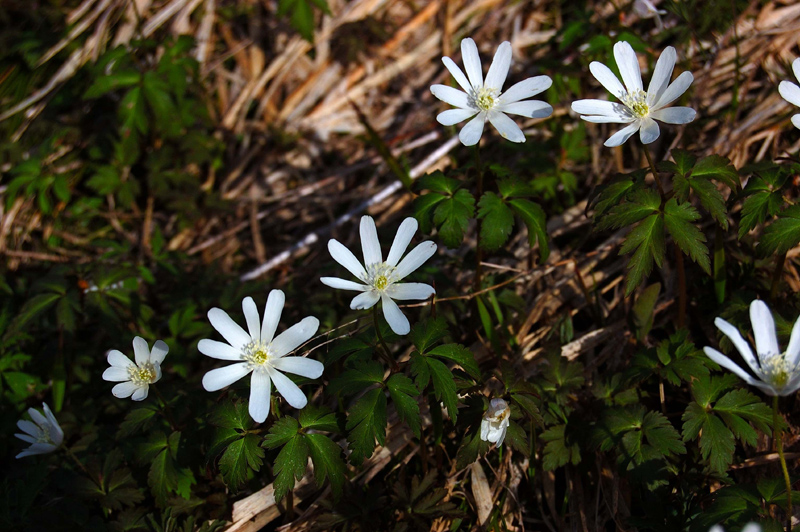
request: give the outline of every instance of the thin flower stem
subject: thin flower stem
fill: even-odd
[[[782,432],[779,428],[778,406],[779,400],[777,394],[773,399],[773,437],[779,456],[785,482],[787,497],[787,512],[786,531],[791,532],[792,526],[792,501],[791,482],[783,449]]]
[[[383,349],[382,356],[391,367],[393,372],[399,372],[399,366],[392,356],[390,351],[381,333],[378,314],[377,305],[373,306],[373,318],[377,337]]]
[[[786,252],[778,256],[773,275],[770,292],[770,297],[773,302],[777,295],[780,284],[780,281],[782,276],[786,258]]]
[[[64,446],[63,449],[65,452],[87,476],[91,480],[96,483],[96,481],[82,462],[78,458],[68,447]]]
[[[657,187],[662,198],[665,198],[665,192],[662,183],[660,179],[659,173],[646,145],[643,144],[642,147],[645,155],[648,161],[650,168],[655,180]]]
[[[174,421],[171,414],[171,409],[166,401],[160,392],[155,384],[150,384],[151,387],[159,400],[159,404],[161,413],[169,424],[171,429],[175,432],[177,425]]]
[[[478,217],[477,222],[476,251],[476,264],[475,275],[473,283],[473,290],[476,291],[480,290],[481,286],[483,251],[480,242],[480,238],[482,227],[482,220]],[[477,181],[475,202],[478,203],[483,195],[483,185],[484,173],[480,155],[479,143],[475,145],[475,162],[477,173]]]

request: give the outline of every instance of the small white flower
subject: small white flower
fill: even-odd
[[[119,383],[112,388],[112,394],[118,398],[130,398],[135,401],[142,401],[148,396],[149,386],[160,380],[162,374],[160,365],[168,353],[168,347],[166,343],[160,340],[156,341],[151,352],[146,341],[142,338],[137,336],[133,341],[135,363],[118,350],[109,350],[107,360],[111,366],[104,371],[102,378],[106,381]]]
[[[758,524],[754,522],[749,522],[751,523],[746,524],[744,528],[742,528],[742,532],[762,532],[762,527]],[[708,532],[725,532],[724,528],[720,525],[714,525]]]
[[[770,396],[784,396],[791,395],[800,388],[800,368],[797,364],[800,360],[800,318],[794,325],[787,350],[783,354],[779,349],[774,321],[767,305],[762,300],[754,300],[750,306],[750,316],[754,334],[758,358],[755,357],[748,343],[734,326],[721,318],[716,318],[714,322],[718,329],[729,338],[756,376],[752,376],[726,356],[711,347],[705,347],[704,352],[711,360],[733,372],[749,384],[755,386]]]
[[[434,85],[429,89],[437,98],[458,108],[441,112],[436,119],[441,124],[447,126],[456,124],[477,114],[459,133],[459,138],[464,145],[471,146],[479,143],[486,120],[490,122],[504,138],[517,143],[525,142],[525,137],[519,126],[504,113],[514,114],[531,118],[544,118],[550,116],[553,110],[549,104],[539,101],[520,101],[541,93],[551,86],[552,80],[546,75],[529,78],[514,85],[503,94],[502,89],[510,68],[512,51],[510,42],[503,42],[498,48],[484,81],[481,61],[476,44],[471,38],[464,38],[461,43],[462,57],[467,75],[448,57],[442,57],[443,62],[463,91],[444,85]]]
[[[696,111],[689,107],[667,107],[684,93],[694,80],[691,72],[683,72],[670,84],[670,79],[678,55],[673,47],[667,47],[657,61],[647,93],[643,89],[640,67],[635,53],[629,43],[622,41],[614,45],[614,56],[624,82],[624,86],[607,66],[594,60],[590,65],[591,74],[622,103],[591,99],[579,100],[572,103],[572,109],[588,122],[603,123],[619,123],[630,124],[606,140],[605,146],[612,147],[621,145],[638,130],[643,144],[650,144],[660,136],[660,129],[655,120],[670,124],[683,124],[691,122],[696,117]]]
[[[250,296],[241,302],[249,334],[230,318],[228,314],[219,308],[212,308],[208,313],[209,321],[229,344],[204,338],[198,344],[198,350],[205,355],[217,359],[238,362],[227,366],[209,371],[202,379],[203,387],[210,392],[220,390],[252,372],[249,412],[254,421],[262,422],[267,418],[270,408],[271,383],[293,408],[301,409],[307,405],[307,398],[295,383],[285,376],[283,372],[295,374],[311,379],[319,378],[325,369],[321,362],[300,356],[286,356],[311,338],[320,326],[316,317],[307,317],[275,337],[276,332],[285,301],[285,294],[280,290],[272,290],[269,294],[262,323],[255,302]]]
[[[54,451],[62,444],[64,433],[46,402],[43,406],[44,415],[34,408],[29,408],[28,413],[33,421],[19,420],[17,423],[18,428],[25,433],[23,434],[18,433],[14,436],[32,445],[15,456],[17,459],[28,456],[49,453]]]
[[[490,406],[484,414],[481,424],[481,431],[480,436],[481,440],[496,444],[497,448],[501,446],[504,440],[510,421],[510,417],[511,411],[509,406],[503,399],[495,398],[490,401]]]
[[[433,255],[438,247],[431,240],[420,243],[400,261],[418,227],[417,221],[413,218],[406,218],[401,224],[393,241],[388,257],[384,263],[374,220],[369,216],[362,216],[360,224],[360,234],[365,266],[342,244],[334,239],[329,240],[328,249],[333,259],[348,270],[364,284],[333,277],[324,277],[320,279],[322,283],[333,288],[363,292],[351,300],[351,309],[370,309],[380,300],[382,304],[384,315],[392,330],[400,336],[410,333],[410,323],[394,300],[424,300],[436,292],[430,285],[419,283],[403,283],[399,282],[417,269]]]
[[[643,19],[648,18],[656,18],[656,27],[660,30],[664,27],[661,19],[661,15],[666,15],[667,11],[658,9],[650,0],[635,0],[633,6],[633,10],[637,15]]]
[[[800,87],[795,83],[788,81],[782,81],[779,85],[779,93],[786,101],[796,106],[800,106]],[[792,67],[796,80],[800,81],[800,58],[793,60]],[[791,119],[792,123],[795,127],[800,128],[800,114],[794,114]]]

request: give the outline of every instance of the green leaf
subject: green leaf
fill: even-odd
[[[772,417],[772,410],[757,397],[746,389],[737,389],[729,392],[719,399],[714,406],[714,412],[718,414],[732,431],[737,438],[752,446],[757,444],[757,432],[750,426],[750,422],[763,433],[770,433]]]
[[[63,295],[56,293],[43,293],[34,296],[27,300],[17,314],[14,320],[4,336],[4,338],[8,338],[14,333],[20,330],[30,321],[54,305]]]
[[[479,368],[472,351],[461,345],[452,343],[439,346],[431,350],[426,354],[429,356],[436,356],[440,358],[444,358],[455,362],[459,365],[471,376],[477,380],[481,380],[482,376]]]
[[[637,183],[627,175],[616,177],[616,180],[606,185],[601,186],[594,206],[595,214],[595,219],[606,212],[613,207],[619,205],[627,197],[629,193],[635,189]]]
[[[472,195],[464,189],[459,189],[452,197],[440,202],[435,209],[433,218],[434,224],[438,227],[440,236],[442,240],[448,248],[456,248],[461,244],[470,219],[474,217],[474,209],[475,201]]]
[[[278,15],[283,16],[291,12],[290,21],[292,27],[306,40],[313,43],[314,18],[313,5],[320,9],[325,13],[330,13],[326,0],[279,0]]]
[[[480,199],[478,206],[478,218],[483,220],[481,226],[481,245],[488,250],[495,250],[500,248],[508,240],[514,225],[514,215],[512,211],[501,198],[492,192],[486,192]]]
[[[371,361],[360,365],[356,368],[345,371],[331,381],[327,389],[329,395],[336,395],[341,392],[347,395],[358,393],[377,383],[383,384],[384,368],[379,362]]]
[[[726,427],[720,418],[707,412],[698,403],[694,402],[689,405],[682,418],[684,422],[683,433],[683,439],[687,441],[695,439],[702,429],[702,435],[700,439],[700,447],[703,459],[708,461],[710,468],[714,471],[721,473],[727,470],[728,466],[732,463],[735,446],[733,433]]]
[[[566,436],[566,425],[562,424],[550,428],[540,435],[545,444],[542,463],[544,470],[551,471],[570,463],[574,465],[579,464],[581,460],[580,449],[577,443],[568,442]]]
[[[686,177],[694,166],[697,159],[688,151],[680,149],[676,149],[672,151],[672,157],[675,162],[667,161],[663,161],[657,164],[659,170],[674,173],[678,177]]]
[[[138,71],[132,70],[127,70],[105,75],[97,76],[83,95],[83,99],[92,99],[97,98],[107,93],[121,88],[135,85],[141,81],[141,75]]]
[[[693,166],[691,174],[694,179],[700,178],[711,179],[713,178],[726,184],[730,189],[735,191],[740,184],[738,172],[729,159],[719,155],[713,154],[703,158]]]
[[[391,398],[394,404],[399,417],[409,425],[417,438],[421,438],[421,431],[418,398],[420,392],[410,379],[406,376],[401,374],[393,374],[387,382],[387,387]]]
[[[443,402],[454,425],[457,420],[457,400],[456,385],[451,371],[445,364],[438,360],[426,357],[426,361],[429,368],[435,396],[437,400]]]
[[[512,393],[510,397],[523,410],[529,415],[532,420],[540,426],[545,425],[539,409],[531,395],[522,393]]]
[[[180,439],[180,432],[173,432],[167,440],[161,432],[156,440],[151,440],[150,451],[154,450],[157,445],[160,449],[151,461],[148,477],[148,483],[150,487],[158,505],[162,507],[166,506],[167,502],[167,497],[170,491],[175,491],[178,486],[178,473],[174,461]]]
[[[244,401],[238,401],[236,402],[229,402],[223,403],[213,410],[209,419],[209,423],[218,427],[243,431],[249,429],[254,425],[248,411],[248,404]]]
[[[526,457],[530,457],[530,451],[527,434],[518,424],[513,421],[510,421],[505,438],[505,442],[513,448],[521,453]]]
[[[276,501],[280,501],[294,486],[297,480],[301,480],[305,474],[309,453],[308,445],[305,438],[299,436],[295,436],[288,441],[283,447],[276,458],[273,470],[275,474],[274,487],[274,492]]]
[[[413,328],[410,334],[410,339],[414,345],[421,354],[426,354],[429,349],[436,343],[447,335],[447,326],[445,320],[441,316],[436,318],[428,318],[416,324]]]
[[[264,450],[259,446],[260,440],[259,436],[252,434],[246,434],[245,436],[236,440],[228,446],[219,461],[219,466],[226,484],[232,491],[237,491],[242,484],[246,481],[251,470],[256,472],[259,471],[263,463],[264,454]]]
[[[433,214],[437,206],[449,197],[439,193],[431,192],[426,194],[418,196],[414,201],[413,206],[413,213],[418,222],[423,233],[430,233],[433,228]]]
[[[261,445],[270,449],[274,449],[286,444],[295,437],[300,429],[300,423],[295,419],[288,416],[284,416],[272,424],[267,435]]]
[[[533,195],[534,191],[530,185],[522,180],[506,178],[507,179],[501,179],[497,181],[497,187],[503,199],[507,199],[515,197],[525,197]]]
[[[303,429],[311,429],[320,431],[335,432],[339,432],[339,426],[337,422],[336,414],[332,412],[326,407],[318,407],[309,405],[299,411],[299,422]]]
[[[689,203],[678,204],[674,197],[666,203],[664,211],[664,222],[667,230],[683,252],[689,256],[705,271],[710,274],[711,268],[708,248],[705,244],[706,240],[705,235],[692,223],[701,217],[696,209]]]
[[[780,190],[773,190],[771,186],[765,180],[758,176],[752,176],[749,180],[743,192],[747,196],[744,201],[742,207],[740,225],[738,233],[739,240],[758,225],[764,223],[767,216],[775,215],[782,207],[784,203],[783,195]]]
[[[438,170],[436,171],[421,177],[418,180],[420,190],[429,190],[451,196],[460,188],[461,182],[456,179],[448,177],[442,172]]]
[[[690,179],[676,177],[673,184],[676,191],[676,195],[681,202],[687,202],[691,190],[697,196],[703,206],[722,227],[724,229],[728,229],[727,211],[724,198],[714,183],[705,179]]]
[[[522,219],[528,229],[528,235],[529,243],[532,247],[538,240],[539,248],[539,255],[542,262],[546,261],[549,255],[549,249],[547,240],[546,217],[542,208],[537,204],[526,199],[514,199],[509,201],[509,205]]]
[[[633,322],[636,332],[636,338],[641,342],[648,335],[653,324],[653,318],[656,303],[661,290],[661,283],[654,283],[641,292],[632,309]]]
[[[757,248],[760,255],[765,256],[776,254],[783,255],[800,243],[800,205],[793,205],[782,212],[778,214],[778,218],[766,228]]]
[[[607,216],[605,216],[598,222],[598,229],[606,229],[610,228],[615,229],[628,226],[640,221],[659,210],[661,203],[661,198],[657,192],[647,189],[635,190],[631,196],[631,201],[622,202],[611,208]]]
[[[342,450],[338,445],[325,435],[319,434],[306,434],[305,438],[314,468],[315,481],[318,487],[322,486],[327,478],[330,482],[335,499],[341,495],[344,482],[346,478],[346,468],[345,463],[342,457]]]
[[[620,255],[635,251],[628,264],[628,274],[626,286],[626,296],[631,294],[634,290],[651,272],[654,261],[660,268],[664,259],[665,245],[664,222],[660,212],[647,217],[629,233],[620,250]]]
[[[157,408],[145,406],[145,407],[133,409],[126,416],[124,421],[120,425],[117,434],[117,438],[126,438],[146,428],[154,419],[158,412]]]
[[[385,445],[385,433],[387,418],[386,410],[387,402],[383,388],[377,388],[369,391],[354,403],[348,415],[346,427],[349,432],[347,437],[351,450],[350,461],[355,465],[360,465],[364,460],[373,454],[376,439],[379,445]]]

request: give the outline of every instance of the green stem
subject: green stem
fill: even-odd
[[[786,258],[786,252],[778,256],[772,280],[770,292],[770,297],[773,303],[777,295],[780,283],[782,276]]]
[[[773,438],[779,454],[780,462],[784,477],[787,496],[787,504],[786,513],[787,511],[786,531],[791,532],[792,524],[792,499],[791,482],[783,449],[782,432],[779,427],[778,405],[779,399],[777,395],[773,399]]]
[[[96,481],[84,465],[78,458],[67,446],[62,447],[65,452],[87,476],[91,480],[96,483]]]
[[[473,283],[473,290],[477,293],[481,288],[482,266],[483,252],[480,241],[480,237],[482,228],[482,220],[478,217],[477,224],[476,249],[476,266],[475,275]],[[484,173],[481,161],[479,144],[475,145],[475,162],[477,173],[477,181],[475,203],[478,204],[483,194],[483,185]]]
[[[390,351],[381,333],[377,305],[373,306],[373,307],[373,313],[374,325],[377,337],[383,349],[382,356],[391,367],[393,372],[399,372],[399,366],[392,356]]]
[[[171,410],[168,404],[154,383],[150,385],[155,393],[159,401],[160,405],[160,411],[169,424],[172,430],[175,431],[177,426],[173,419],[171,414]]]
[[[648,161],[650,168],[655,180],[660,195],[664,200],[665,196],[665,192],[662,183],[660,179],[659,173],[646,145],[642,145],[643,150]]]

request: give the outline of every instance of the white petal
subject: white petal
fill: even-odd
[[[471,108],[468,95],[464,92],[455,88],[439,84],[429,87],[435,97],[449,104],[461,109],[466,109]]]
[[[251,369],[247,363],[237,363],[209,371],[203,376],[202,383],[205,390],[210,392],[217,391],[230,385],[237,381],[249,373]]]
[[[121,382],[130,380],[130,372],[126,369],[112,366],[108,368],[104,371],[102,375],[102,379],[109,382]]]
[[[435,293],[435,289],[430,285],[422,283],[403,283],[391,285],[387,292],[387,293],[392,299],[401,300],[423,300],[428,298]]]
[[[459,138],[463,145],[468,146],[472,146],[476,144],[480,141],[486,118],[486,112],[481,112],[463,127],[459,133]]]
[[[800,387],[800,374],[795,374],[779,392],[778,395],[782,396],[786,396],[794,394]]]
[[[218,308],[213,308],[208,311],[208,318],[211,324],[223,337],[230,345],[237,349],[240,349],[251,341],[251,337],[236,323],[232,320],[226,312]]]
[[[360,235],[365,266],[369,266],[373,264],[378,264],[383,262],[379,239],[378,238],[376,225],[373,218],[365,215],[361,217],[360,226]]]
[[[498,48],[488,71],[484,84],[485,87],[501,90],[510,69],[512,54],[512,48],[510,42],[504,41]]]
[[[770,395],[775,395],[774,391],[771,387],[752,376],[736,364],[729,358],[718,351],[710,347],[704,347],[704,353],[713,361],[719,365],[731,371],[749,384],[757,387]]]
[[[232,361],[241,360],[242,356],[241,351],[225,343],[208,339],[203,339],[198,342],[197,347],[198,351],[205,355],[216,359]]]
[[[504,113],[514,114],[531,118],[544,118],[548,117],[552,114],[553,110],[552,106],[548,103],[536,100],[530,101],[523,101],[500,105],[496,109]]]
[[[607,66],[599,62],[595,61],[589,64],[590,73],[614,96],[621,100],[627,93],[625,89],[616,76]]]
[[[145,385],[137,388],[132,395],[131,399],[135,401],[141,401],[147,398],[149,390],[149,386]]]
[[[40,412],[34,408],[29,408],[28,413],[34,422],[41,427],[44,431],[49,424],[49,420]]]
[[[41,428],[31,421],[25,420],[18,420],[17,423],[18,428],[29,435],[35,437],[33,438],[38,438],[43,432]]]
[[[135,361],[138,366],[141,366],[150,360],[150,353],[148,345],[146,341],[138,336],[133,339],[133,346]]]
[[[367,276],[366,270],[364,268],[349,249],[335,239],[331,239],[328,243],[328,249],[333,259],[348,270],[356,277],[362,280],[365,280]]]
[[[301,409],[307,405],[307,398],[295,383],[277,370],[267,367],[267,369],[276,389],[280,394],[286,400],[288,404],[297,409]]]
[[[322,283],[332,288],[338,289],[358,291],[366,291],[369,287],[363,284],[358,283],[351,281],[333,277],[323,277],[319,279]]]
[[[402,335],[407,335],[410,331],[410,325],[408,320],[394,301],[388,295],[384,295],[381,297],[384,316],[390,327],[395,334]]]
[[[481,440],[486,441],[488,441],[490,425],[489,427],[489,420],[485,419],[482,419],[481,424],[481,429],[480,436]]]
[[[436,120],[441,124],[445,126],[449,126],[457,124],[473,116],[480,111],[476,109],[449,109],[437,115]]]
[[[660,136],[660,130],[658,124],[651,118],[646,118],[641,121],[640,128],[640,139],[643,144],[649,144],[655,141]]]
[[[261,335],[260,318],[256,305],[252,297],[249,296],[243,299],[242,304],[243,313],[245,317],[248,330],[251,339],[259,339]]]
[[[627,41],[616,42],[614,49],[614,56],[626,89],[630,93],[643,88],[640,69],[637,57],[633,49]]]
[[[508,427],[508,423],[504,422],[499,429],[499,433],[496,445],[498,447],[502,446]]]
[[[800,106],[800,87],[794,83],[787,81],[782,81],[779,85],[778,89],[781,96],[788,102],[796,106]]]
[[[471,92],[472,88],[467,78],[463,72],[451,58],[444,56],[442,60],[445,66],[451,74],[462,89],[467,92]]]
[[[796,114],[791,117],[791,121],[794,126],[799,129],[800,129],[800,114]]]
[[[157,340],[153,346],[150,355],[150,361],[154,363],[161,364],[164,360],[169,351],[169,347],[165,342],[161,340]]]
[[[110,350],[107,355],[108,363],[112,366],[123,368],[128,368],[134,365],[133,361],[118,350]]]
[[[546,90],[552,85],[552,81],[550,77],[545,75],[540,75],[523,80],[511,86],[508,90],[501,94],[501,103],[508,104],[532,97]]]
[[[800,360],[800,316],[795,323],[792,330],[789,343],[785,355],[789,368],[795,368]]]
[[[303,357],[293,356],[276,359],[272,362],[273,367],[283,372],[295,374],[311,379],[316,379],[320,377],[324,370],[324,365],[319,361]]]
[[[628,124],[633,122],[636,120],[632,117],[622,117],[614,115],[602,116],[604,115],[581,115],[580,118],[587,122],[596,123],[615,123]]]
[[[756,343],[756,351],[761,359],[777,355],[781,353],[779,349],[774,321],[770,311],[766,304],[761,300],[753,300],[750,306],[750,316]]]
[[[401,224],[398,229],[394,239],[386,262],[391,266],[396,266],[412,239],[418,228],[418,223],[416,219],[412,217],[407,217]]]
[[[605,100],[592,99],[576,100],[571,105],[572,110],[582,115],[599,115],[603,117],[615,118],[618,122],[625,123],[632,121],[630,114],[625,106],[622,104]],[[587,117],[580,117],[587,120]]]
[[[482,67],[477,47],[473,39],[469,38],[465,38],[461,42],[462,58],[469,81],[475,91],[483,87]]]
[[[488,114],[489,120],[502,137],[510,141],[517,143],[525,142],[525,135],[513,120],[501,112],[491,111]]]
[[[629,139],[640,127],[638,122],[635,122],[618,131],[605,141],[604,145],[607,147],[613,147],[621,145]]]
[[[310,316],[305,318],[276,337],[272,342],[272,348],[277,357],[281,357],[288,354],[310,339],[317,331],[319,326],[319,319]]]
[[[14,436],[21,440],[26,442],[27,443],[34,443],[37,441],[34,437],[27,434],[23,434],[15,433]]]
[[[160,380],[162,376],[162,372],[161,367],[159,363],[153,363],[153,364],[155,375],[154,379],[152,383],[156,383]]]
[[[62,444],[64,433],[54,415],[47,404],[48,403],[43,403],[43,408],[45,415],[48,419],[50,423],[50,430],[51,440],[58,445]]]
[[[112,393],[115,397],[120,398],[127,398],[131,396],[139,387],[139,386],[131,382],[123,382],[116,385],[112,388]]]
[[[793,72],[797,80],[800,81],[800,58],[797,58],[793,61],[792,66]]]
[[[677,54],[674,47],[668,45],[661,54],[655,66],[647,92],[647,101],[650,106],[659,101],[662,95],[668,86],[677,58]]]
[[[665,123],[674,124],[683,124],[688,123],[694,120],[696,116],[696,111],[689,107],[671,107],[667,108],[659,109],[650,113],[650,116]]]
[[[742,336],[736,327],[721,318],[716,318],[714,324],[723,334],[729,338],[745,361],[748,365],[760,379],[763,375],[760,366],[747,342]]]
[[[251,387],[248,410],[250,415],[254,421],[261,423],[265,421],[269,413],[270,407],[271,382],[270,377],[266,371],[254,371],[250,380]]]
[[[435,254],[437,248],[436,244],[430,241],[425,241],[416,246],[412,251],[408,253],[402,261],[398,265],[393,274],[393,280],[398,281],[404,278],[417,269]]]
[[[380,297],[378,293],[374,291],[370,290],[371,291],[366,291],[353,298],[349,307],[354,310],[361,310],[368,309],[374,306],[378,301]]]
[[[285,303],[285,295],[283,291],[279,290],[271,290],[268,297],[261,327],[261,343],[268,344],[273,340]]]
[[[683,72],[670,84],[661,96],[661,98],[651,107],[651,111],[665,107],[681,96],[689,87],[693,81],[693,75],[689,72]]]

